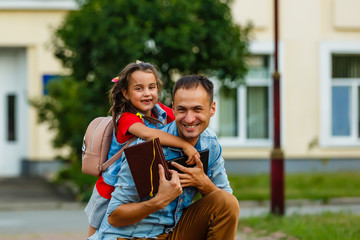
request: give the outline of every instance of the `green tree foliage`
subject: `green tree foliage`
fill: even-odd
[[[90,120],[96,116],[105,115],[109,108],[107,93],[112,84],[110,80],[118,74],[125,65],[138,59],[146,62],[150,62],[158,66],[164,85],[162,100],[166,103],[170,103],[170,92],[176,76],[199,73],[219,79],[223,86],[240,83],[246,72],[246,66],[244,58],[248,53],[248,46],[249,26],[243,28],[233,22],[229,5],[230,1],[222,0],[111,0],[87,0],[81,2],[79,10],[70,12],[60,26],[55,32],[52,41],[55,55],[71,73],[61,81],[54,81],[49,84],[49,95],[43,98],[32,101],[39,111],[39,118],[41,122],[46,122],[57,132],[54,141],[56,147],[71,147],[73,156],[81,156],[82,138],[86,127]]]

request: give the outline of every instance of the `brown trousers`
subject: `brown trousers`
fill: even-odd
[[[161,240],[200,240],[204,239],[211,240],[232,240],[235,238],[239,216],[239,207],[238,200],[231,194],[223,190],[217,190],[197,201],[184,211],[180,220],[174,230],[174,231],[168,234],[163,234],[156,237]],[[118,238],[118,240],[126,240],[123,238]],[[141,240],[146,240],[145,238],[141,238]],[[133,238],[134,240],[139,238]]]

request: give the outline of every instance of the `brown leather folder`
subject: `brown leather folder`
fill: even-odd
[[[140,198],[148,196],[152,196],[158,192],[159,180],[159,171],[158,164],[160,164],[164,167],[166,180],[171,180],[171,175],[168,168],[160,143],[159,138],[154,138],[154,139],[125,148],[124,150],[134,181]]]

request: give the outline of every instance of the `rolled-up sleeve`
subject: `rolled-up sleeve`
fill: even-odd
[[[209,166],[209,177],[214,184],[218,187],[230,193],[234,192],[233,191],[228,180],[228,178],[224,164],[225,164],[225,162],[222,156],[222,149],[219,143],[215,142],[211,147],[209,161],[210,159]]]

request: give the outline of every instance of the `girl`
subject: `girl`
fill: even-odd
[[[172,122],[174,118],[172,110],[164,105],[158,102],[158,93],[161,87],[162,83],[158,76],[156,69],[152,64],[136,61],[136,63],[130,63],[123,69],[118,77],[111,80],[115,83],[110,91],[109,96],[112,106],[110,110],[112,115],[117,137],[113,137],[108,159],[119,150],[129,140],[134,136],[147,140],[159,137],[160,143],[163,145],[181,148],[189,158],[187,164],[194,164],[194,157],[199,157],[199,154],[191,144],[181,138],[172,135],[155,128],[166,123]],[[118,160],[108,168],[99,178],[96,183],[91,197],[85,211],[89,220],[89,236],[94,234],[104,216],[117,179],[117,174],[120,169],[120,163]]]

